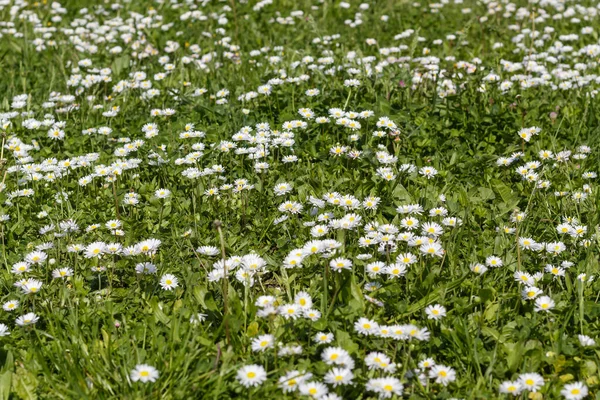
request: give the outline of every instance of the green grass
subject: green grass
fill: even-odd
[[[493,5],[469,1],[432,6],[402,1],[373,1],[365,11],[352,1],[349,10],[332,1],[277,0],[255,11],[256,2],[124,2],[114,9],[107,3],[72,0],[54,8],[47,2],[0,6],[0,110],[2,145],[0,160],[0,303],[19,300],[16,310],[0,312],[0,399],[141,399],[308,398],[297,391],[283,392],[278,379],[293,370],[314,374],[310,381],[322,383],[332,367],[321,358],[326,347],[342,347],[354,361],[352,384],[326,387],[344,399],[376,399],[379,394],[369,389],[375,378],[395,377],[404,387],[390,398],[431,399],[514,398],[498,391],[503,382],[518,380],[524,373],[538,373],[545,382],[536,394],[524,389],[519,398],[559,399],[564,386],[582,381],[592,398],[600,399],[600,351],[581,345],[578,334],[596,339],[600,331],[598,264],[599,195],[594,174],[598,168],[598,55],[588,55],[598,43],[597,17],[583,7],[596,7],[591,1],[565,3],[576,13],[557,20],[560,8],[521,1],[490,14]],[[413,203],[424,207],[419,223],[436,222],[444,232],[430,236],[444,251],[431,257],[400,238],[407,215],[397,209]],[[354,325],[363,316],[385,327],[410,325],[430,332],[425,340],[359,334]],[[301,292],[309,293],[316,318],[290,319],[257,306],[260,296],[273,296],[276,307],[294,303]],[[147,239],[161,240],[155,252],[86,255],[71,246],[117,243],[125,250]],[[516,271],[532,274],[530,283],[556,303],[550,311],[535,311],[535,300],[522,300],[523,283],[514,279]],[[411,252],[416,258],[401,276],[369,275],[369,263],[394,264],[398,255]],[[362,201],[370,196],[380,198],[376,209],[315,203],[333,192]],[[456,379],[443,386],[418,362],[430,357],[455,371]],[[328,240],[336,249],[306,256],[298,267],[288,268],[296,252],[312,240]],[[261,365],[267,373],[267,381],[249,389],[241,384],[237,372],[246,365]],[[375,224],[398,230],[387,249],[363,244]],[[373,113],[355,130],[336,122],[329,109]],[[227,265],[227,279],[216,279],[218,263],[251,254],[259,256],[264,267]],[[160,373],[155,382],[135,382],[130,374],[139,363],[153,366]],[[64,121],[62,141],[47,137],[53,121],[31,130],[26,119]],[[370,369],[365,360],[372,351],[386,354],[395,369]],[[273,335],[274,346],[263,352],[252,351],[253,340],[264,334]],[[539,244],[563,242],[565,251],[529,250],[523,238]],[[428,211],[439,206],[462,222],[453,228]],[[39,292],[27,294],[14,284],[26,277],[42,282]],[[503,265],[478,275],[471,266],[499,256]],[[516,170],[534,160],[539,162],[531,183]],[[567,161],[540,158],[541,151],[571,151]],[[439,320],[428,318],[426,307],[444,305],[447,314]],[[165,291],[159,282],[166,273],[177,277],[178,287]],[[17,317],[33,312],[40,318],[34,325],[18,326]],[[517,133],[528,126],[541,128],[527,143]],[[305,107],[330,121],[323,124],[299,114]],[[337,257],[352,261],[341,273],[328,265]],[[136,274],[136,264],[154,263],[156,274]],[[335,220],[360,219],[348,229],[321,217],[325,213]],[[298,214],[279,210],[286,200],[303,206]],[[316,343],[317,332],[333,333],[331,344]],[[321,238],[310,234],[312,225],[330,225]],[[72,277],[53,278],[54,269],[72,268]],[[274,188],[283,182],[292,185],[288,194],[277,195]],[[565,223],[582,234],[561,234],[556,228]],[[375,125],[383,116],[394,122],[396,130]],[[28,271],[16,275],[14,265],[29,259]],[[246,95],[271,82],[271,94]],[[282,346],[302,346],[296,354],[279,354]],[[418,171],[425,166],[439,171],[430,180]],[[250,143],[235,135],[252,126]],[[30,256],[39,249],[48,257],[38,264]],[[377,170],[388,167],[395,178],[386,181]],[[120,220],[120,234],[106,227],[105,223]],[[109,126],[110,135],[81,131]],[[156,110],[175,109],[174,115],[151,116]],[[215,246],[215,255],[202,254],[199,246]],[[153,123],[159,134],[147,135],[144,125]],[[304,127],[287,129],[289,121],[305,121]],[[164,200],[155,195],[161,187],[171,192]],[[198,137],[181,138],[182,132],[199,131]],[[510,166],[498,166],[501,157],[511,158]],[[335,146],[345,146],[345,154],[334,156]],[[124,204],[133,192],[139,204]],[[345,85],[347,79],[358,79],[359,87]],[[360,11],[362,24],[349,25]],[[510,71],[504,61],[521,65]],[[134,73],[146,73],[135,85]],[[395,159],[382,164],[384,153]],[[79,229],[66,229],[71,219]],[[258,135],[260,123],[270,126]],[[195,167],[196,178],[185,176]],[[206,191],[220,187],[218,196]],[[501,82],[514,83],[504,91]]]

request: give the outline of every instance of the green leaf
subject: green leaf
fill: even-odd
[[[24,368],[19,366],[13,378],[13,388],[18,397],[23,400],[33,400],[37,399],[36,389],[38,385],[38,381],[35,375]]]
[[[354,275],[351,278],[351,293],[352,297],[355,301],[359,308],[355,311],[359,311],[360,313],[364,313],[365,306],[363,293],[359,286],[357,284]]]
[[[152,306],[153,310],[153,314],[156,320],[168,326],[170,322],[170,318],[163,312],[156,299],[153,299]]]
[[[128,55],[124,55],[114,60],[111,68],[115,76],[117,76],[124,70],[129,67],[130,61],[129,57]]]
[[[9,351],[7,355],[6,360],[4,366],[0,375],[0,400],[8,400],[10,395],[14,364],[12,353]]]

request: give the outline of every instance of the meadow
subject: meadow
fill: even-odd
[[[46,1],[0,0],[0,306],[0,399],[82,399],[600,399],[599,298],[600,193],[596,186],[599,165],[600,5],[594,1],[524,0],[361,1],[303,0],[192,0]]]

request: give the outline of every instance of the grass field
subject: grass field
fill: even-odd
[[[600,140],[599,3],[588,1],[499,1],[445,0],[441,2],[293,0],[234,1],[45,1],[0,0],[0,247],[0,399],[496,399],[600,399],[599,298],[600,191],[596,188]]]

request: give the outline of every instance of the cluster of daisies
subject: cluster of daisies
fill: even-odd
[[[499,392],[517,397],[523,392],[536,393],[545,385],[545,380],[539,373],[524,373],[519,375],[517,380],[513,381],[506,381],[501,384],[499,388]],[[573,382],[565,385],[560,393],[566,400],[577,400],[584,399],[589,393],[588,387],[582,382]]]
[[[550,98],[587,98],[592,106],[600,86],[598,32],[599,7],[558,0],[531,1],[527,7],[507,2],[487,1],[467,7],[461,0],[401,5],[422,18],[437,21],[440,13],[455,16],[434,30],[417,25],[398,31],[387,7],[372,7],[372,3],[318,2],[293,11],[271,0],[213,5],[211,2],[173,1],[139,12],[134,0],[76,9],[56,2],[0,1],[0,37],[15,48],[32,49],[29,58],[55,51],[77,55],[78,62],[60,60],[61,71],[53,85],[63,91],[7,93],[0,116],[0,193],[4,198],[0,218],[3,251],[4,241],[23,221],[40,223],[22,236],[36,238],[25,250],[2,252],[12,290],[4,300],[0,336],[10,336],[13,325],[33,330],[44,315],[35,313],[35,299],[50,286],[67,292],[74,277],[87,277],[86,285],[111,279],[119,259],[130,264],[122,273],[153,284],[164,300],[184,294],[189,282],[181,265],[198,261],[202,282],[210,291],[231,287],[249,297],[262,331],[244,338],[252,352],[232,379],[249,391],[271,380],[282,392],[321,400],[339,400],[344,387],[382,398],[401,397],[414,389],[450,390],[458,378],[471,379],[467,372],[438,362],[422,351],[413,367],[397,361],[408,349],[428,347],[446,317],[457,313],[446,299],[431,300],[420,308],[423,317],[371,315],[387,309],[382,292],[399,292],[413,271],[444,262],[468,215],[446,203],[446,187],[431,199],[389,200],[400,183],[416,193],[436,185],[447,175],[442,166],[418,154],[408,154],[402,143],[410,140],[420,123],[374,108],[388,101],[394,110],[405,95],[417,104],[424,98],[449,115],[453,96],[479,95],[486,103],[546,94]],[[538,142],[549,137],[540,126],[525,126],[525,119],[512,137],[522,150],[496,160],[510,186],[522,188],[528,199],[525,210],[515,209],[505,226],[497,226],[494,249],[485,249],[479,261],[467,260],[460,267],[480,281],[505,273],[516,300],[549,319],[561,308],[557,293],[575,282],[578,290],[589,290],[596,277],[577,263],[578,252],[589,251],[599,241],[598,228],[586,218],[587,208],[593,206],[597,165],[589,161],[591,147],[539,147]],[[172,215],[169,233],[161,223],[168,205],[183,210],[192,202],[194,225],[231,198],[231,204],[257,202],[268,216],[261,239],[281,234],[286,241],[268,243],[274,254],[251,249],[230,252],[207,244],[211,238],[195,237],[203,245],[189,249],[172,242],[170,235],[187,238],[192,235],[187,214],[180,219]],[[328,331],[341,322],[332,310],[316,307],[319,290],[327,291],[329,276],[338,286],[347,278],[364,278],[354,294],[370,303],[364,314],[349,320],[349,332],[365,345],[364,351],[351,350],[344,338]],[[534,397],[531,394],[546,390],[547,379],[530,371],[499,384],[499,394]],[[532,228],[532,209],[551,187],[562,207],[545,231]],[[392,33],[389,36],[305,33],[309,24],[336,13],[331,29],[350,32],[362,24],[369,33],[373,26]],[[82,229],[77,212],[91,204],[104,212],[115,203],[114,218]],[[334,182],[351,171],[350,183],[358,173],[376,184],[368,192],[345,193]],[[129,374],[129,382],[145,384],[159,381],[162,372],[149,364],[139,364]],[[561,384],[561,395],[568,400],[583,399],[594,391],[583,380]],[[284,339],[280,327],[317,327],[307,343]],[[503,41],[482,37],[470,42],[464,27],[475,21],[484,29],[503,33]],[[325,181],[308,190],[310,179],[295,179],[310,161],[309,167],[325,169]],[[184,254],[178,265],[158,262],[165,246]],[[135,228],[119,212],[151,214]],[[269,40],[252,40],[265,26],[283,33]],[[287,368],[250,363],[285,357],[291,360]],[[596,339],[582,332],[576,336],[581,348],[596,347]],[[159,219],[151,239],[149,232],[132,238],[144,223]],[[498,252],[502,240],[513,243],[517,258]],[[289,285],[288,272],[301,283],[283,297],[279,286]],[[200,325],[209,316],[194,311],[190,325]],[[289,35],[310,39],[298,51]],[[312,366],[294,364],[300,354],[313,358]],[[248,32],[248,43],[239,43],[238,30]],[[561,111],[558,107],[547,116],[555,124]],[[230,70],[243,71],[240,80],[229,79]],[[325,287],[316,289],[312,279],[324,277]],[[334,12],[323,12],[325,7],[336,7]],[[380,100],[370,101],[372,90]]]
[[[148,239],[127,247],[117,242],[113,243],[95,242],[86,245],[74,243],[68,245],[64,248],[56,248],[53,241],[45,242],[36,246],[34,251],[27,253],[22,260],[13,264],[11,271],[16,278],[13,285],[25,295],[34,295],[42,291],[45,284],[52,284],[47,280],[43,281],[48,272],[53,280],[66,281],[76,273],[77,269],[69,266],[57,267],[58,261],[51,255],[63,252],[79,256],[85,259],[94,260],[91,271],[97,275],[107,271],[107,265],[114,262],[114,256],[135,256],[154,257],[162,241],[156,239]],[[39,235],[56,238],[68,238],[81,230],[74,220],[65,220],[58,223],[58,231],[53,223],[40,228]],[[39,316],[33,312],[29,312],[16,318],[15,323],[19,326],[33,325],[38,322]],[[166,274],[160,279],[160,284],[166,291],[177,287],[177,280],[172,274]],[[150,261],[136,264],[135,272],[148,274],[156,272],[156,267]],[[15,312],[22,304],[17,300],[9,300],[3,304],[3,309],[8,312]],[[118,220],[110,220],[104,226],[111,231],[113,235],[119,236],[118,230],[122,223]],[[100,228],[101,224],[92,224],[85,229],[86,233],[93,232]],[[7,325],[3,324],[0,329],[5,336],[9,333]],[[44,213],[39,213],[38,218],[45,218]]]
[[[320,381],[312,372],[293,370],[289,371],[279,377],[277,386],[285,393],[296,393],[316,399],[339,400],[343,398],[334,392],[336,388],[355,384],[357,380],[363,380],[359,374],[355,375],[353,371],[356,367],[354,358],[345,350],[339,347],[325,347],[320,354],[321,361],[329,368]],[[365,391],[373,393],[382,399],[390,398],[395,395],[399,396],[403,395],[404,386],[395,375],[399,366],[392,362],[388,355],[378,352],[372,352],[365,355],[363,362],[370,375],[376,374],[381,376],[369,378],[365,383]],[[441,365],[437,365],[433,359],[428,358],[419,361],[419,367],[405,374],[407,379],[417,379],[419,384],[426,386],[431,382],[445,386],[457,379],[453,368]],[[245,387],[253,387],[263,384],[267,379],[267,372],[260,364],[242,366],[237,372],[237,380]],[[333,336],[329,334],[318,333],[315,339],[322,337],[329,341],[333,340]]]

